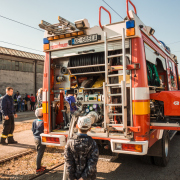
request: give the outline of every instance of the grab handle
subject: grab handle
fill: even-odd
[[[101,9],[104,9],[109,15],[110,23],[111,25],[111,15],[109,11],[105,8],[102,6],[100,6],[99,11],[99,24],[102,29],[103,29],[103,27],[101,23]]]
[[[137,14],[136,8],[135,5],[130,1],[132,0],[126,0],[126,8],[128,19],[131,19],[129,13],[129,6],[128,8],[129,3],[133,6],[135,14]]]

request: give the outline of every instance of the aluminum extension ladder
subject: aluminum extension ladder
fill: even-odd
[[[103,85],[104,103],[104,128],[107,129],[107,127],[117,127],[119,131],[121,131],[123,136],[127,137],[127,98],[126,79],[126,65],[125,38],[125,30],[123,27],[122,32],[122,36],[117,36],[111,37],[107,39],[107,34],[105,31],[104,34],[105,54],[105,81]],[[122,37],[122,54],[120,54],[112,55],[108,56],[108,40],[115,38],[117,38],[118,37]],[[123,67],[123,73],[121,74],[109,74],[109,59],[116,57],[122,57]],[[120,83],[114,84],[109,84],[109,78],[113,77],[117,77],[121,75],[123,75],[123,82],[122,80],[120,85]],[[122,124],[111,124],[110,121],[109,116],[121,116],[122,120]],[[114,106],[118,106],[122,107],[122,113],[109,113],[110,111],[110,107],[116,107]],[[122,103],[113,104],[111,100],[112,95],[113,96],[121,96]],[[111,91],[112,87],[116,87],[121,89],[121,93],[112,94]]]

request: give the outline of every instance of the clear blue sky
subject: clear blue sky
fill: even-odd
[[[56,23],[59,21],[57,19],[59,15],[73,22],[76,20],[86,18],[89,20],[90,26],[98,25],[99,7],[102,5],[110,11],[112,15],[112,23],[123,20],[117,15],[101,0],[51,0],[30,0],[32,1],[24,0],[0,0],[0,15],[10,18],[37,28],[41,20],[45,20],[51,23]],[[173,1],[167,0],[153,0],[149,1],[145,0],[131,0],[136,5],[137,13],[140,18],[145,24],[154,28],[156,38],[163,41],[171,48],[171,52],[177,55],[177,57],[180,57],[180,43],[169,44],[175,42],[180,41],[180,25],[179,21],[180,13],[179,6],[180,8],[180,0],[174,0]],[[4,41],[15,44],[39,50],[41,51],[42,49],[43,32],[38,31],[5,19],[0,17],[0,41]],[[124,18],[126,15],[126,0],[104,0],[113,8]],[[0,42],[0,46],[8,47],[38,54],[43,54],[43,52],[39,52],[11,45]],[[107,14],[103,12],[102,15],[102,24],[107,24],[109,20]],[[132,9],[131,5],[129,9]]]

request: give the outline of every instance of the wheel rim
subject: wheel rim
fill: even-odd
[[[167,136],[165,139],[165,152],[166,158],[168,156],[169,146],[168,147],[169,142]]]

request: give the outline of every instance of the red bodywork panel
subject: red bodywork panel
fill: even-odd
[[[164,103],[164,115],[167,116],[180,116],[180,91],[162,91],[162,92],[150,94],[150,99],[161,101],[165,102]]]
[[[60,104],[58,113],[56,117],[56,124],[61,124],[62,126],[63,122],[63,114],[61,110],[64,110],[64,102],[63,104],[64,100],[64,97],[63,92],[60,92]]]

